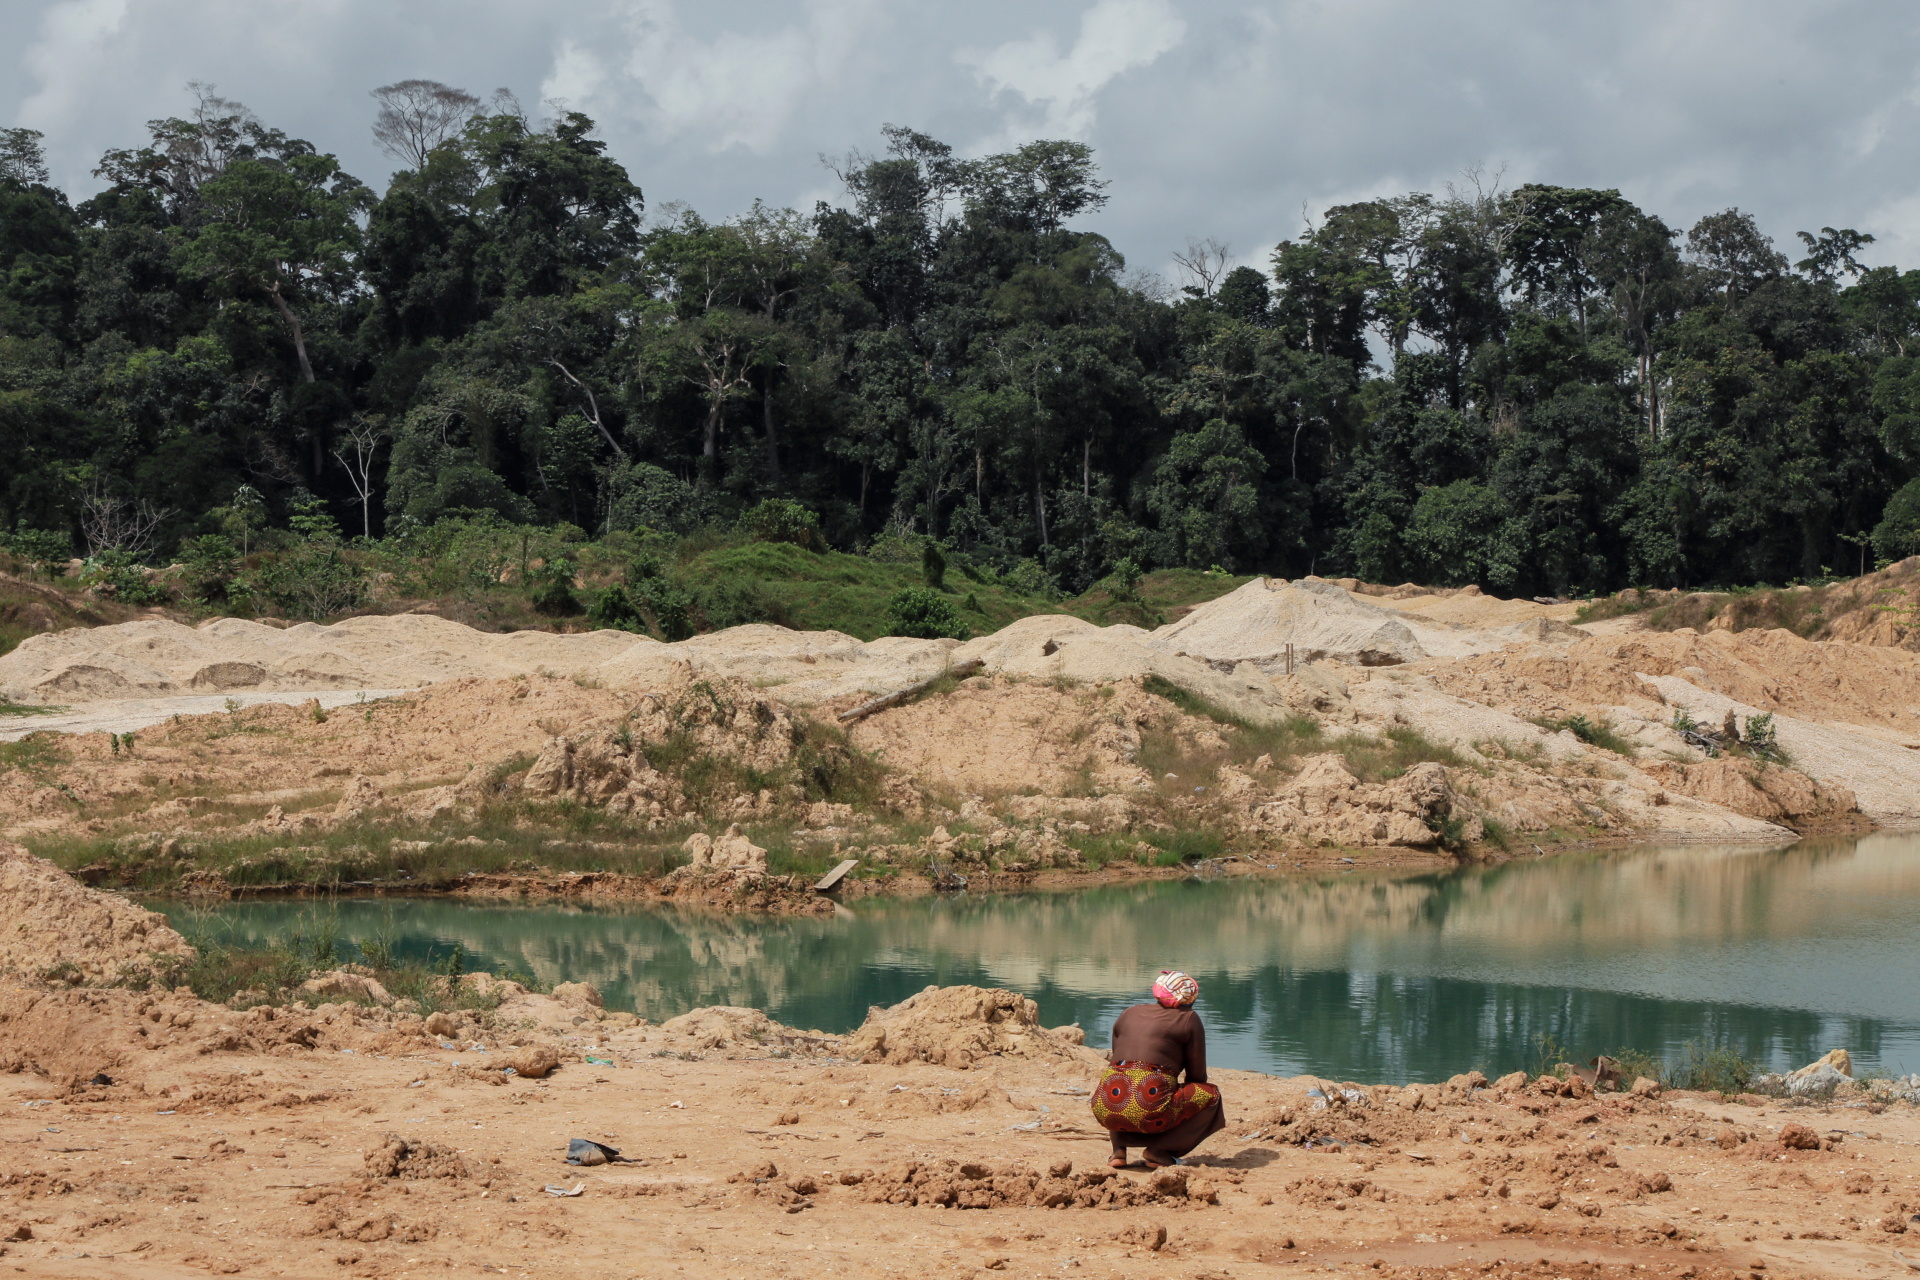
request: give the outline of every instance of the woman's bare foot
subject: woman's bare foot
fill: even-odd
[[[1128,1157],[1122,1153],[1114,1153],[1109,1160],[1110,1167],[1117,1169],[1124,1169],[1128,1167],[1129,1161]]]

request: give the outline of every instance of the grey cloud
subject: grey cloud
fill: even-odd
[[[1751,210],[1788,250],[1795,230],[1847,224],[1880,236],[1873,261],[1920,260],[1919,10],[1886,0],[1617,3],[1544,6],[1512,0],[1442,5],[1412,1],[1102,0],[928,6],[893,0],[579,0],[530,6],[515,0],[344,0],[306,7],[219,0],[17,0],[0,11],[0,120],[44,129],[59,180],[83,192],[100,151],[140,141],[144,119],[182,110],[187,79],[210,80],[273,122],[338,152],[353,171],[377,181],[389,168],[368,137],[369,87],[411,75],[435,77],[481,92],[506,84],[530,101],[555,95],[590,113],[655,203],[680,199],[716,217],[742,209],[755,197],[803,205],[832,186],[816,157],[875,146],[882,122],[912,124],[971,152],[1042,134],[1081,136],[1098,148],[1113,201],[1094,221],[1138,265],[1158,267],[1190,236],[1218,236],[1251,261],[1331,202],[1413,189],[1439,190],[1474,165],[1518,181],[1614,186],[1679,226],[1730,203]]]

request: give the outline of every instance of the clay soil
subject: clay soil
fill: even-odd
[[[1027,1275],[1242,1277],[1332,1272],[1402,1277],[1892,1277],[1918,1249],[1920,1116],[1911,1105],[1809,1107],[1705,1097],[1560,1096],[1561,1087],[1459,1078],[1447,1085],[1342,1090],[1333,1082],[1218,1071],[1231,1122],[1173,1174],[1106,1170],[1107,1144],[1085,1109],[1098,1056],[1072,1046],[982,1058],[967,1066],[850,1062],[845,1042],[791,1032],[739,1010],[652,1027],[577,1003],[521,998],[537,1028],[515,1031],[514,1004],[462,1017],[451,1039],[387,1011],[341,1005],[238,1013],[169,994],[13,990],[0,1000],[0,1030],[16,1072],[1,1077],[0,1274],[53,1277],[514,1275],[884,1277]],[[571,1137],[609,1144],[633,1161],[578,1169],[562,1162]],[[562,1065],[540,1080],[498,1070],[550,1046]],[[1782,1145],[1789,1124],[1809,1147]]]

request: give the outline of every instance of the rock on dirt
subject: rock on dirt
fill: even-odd
[[[150,975],[171,965],[190,962],[196,951],[157,914],[139,907],[116,894],[85,888],[50,861],[32,856],[22,846],[0,843],[0,912],[6,923],[0,927],[0,971],[32,976],[63,976],[92,983],[122,982]]]
[[[685,1038],[692,1052],[752,1050],[756,1051],[783,1050],[789,1053],[812,1054],[838,1050],[840,1038],[822,1032],[800,1030],[777,1023],[760,1010],[726,1006],[712,1006],[692,1010],[662,1023],[660,1029],[665,1035]]]
[[[1782,1147],[1791,1150],[1816,1151],[1820,1149],[1820,1139],[1818,1133],[1808,1126],[1797,1122],[1790,1122],[1782,1127],[1779,1140]]]
[[[545,1077],[561,1064],[562,1058],[551,1046],[537,1045],[520,1050],[508,1057],[507,1062],[519,1076],[530,1079],[540,1079]]]
[[[919,1062],[964,1069],[992,1056],[1080,1061],[1088,1051],[1078,1048],[1072,1028],[1061,1034],[1041,1027],[1035,1002],[1013,991],[965,986],[929,987],[897,1005],[871,1011],[865,1022],[846,1039],[846,1056],[862,1062],[896,1065]]]
[[[384,985],[370,976],[345,970],[334,970],[307,980],[298,988],[302,994],[324,1000],[348,1000],[383,1005],[392,1004],[394,998]]]
[[[1260,829],[1309,843],[1329,843],[1350,846],[1432,846],[1441,842],[1440,832],[1447,819],[1459,817],[1459,839],[1470,841],[1481,838],[1481,821],[1466,814],[1464,803],[1451,786],[1447,769],[1437,763],[1418,763],[1401,776],[1384,783],[1362,784],[1346,767],[1341,755],[1329,753],[1309,757],[1280,792],[1261,799],[1245,774],[1223,769],[1223,788],[1247,778],[1252,820]]]
[[[466,1161],[455,1151],[435,1143],[419,1139],[407,1139],[389,1132],[381,1144],[366,1153],[364,1160],[367,1176],[378,1179],[424,1180],[438,1178],[465,1179],[471,1176]]]
[[[1839,784],[1821,783],[1796,770],[1768,762],[1724,758],[1687,763],[1664,761],[1641,764],[1641,770],[1672,792],[1708,802],[1749,817],[1785,824],[1838,820],[1858,811],[1854,793]]]
[[[716,838],[699,832],[689,836],[683,847],[689,858],[688,864],[673,874],[678,875],[698,876],[729,872],[740,873],[750,876],[765,876],[768,869],[767,850],[755,844],[740,832],[739,824],[731,824],[725,833]]]

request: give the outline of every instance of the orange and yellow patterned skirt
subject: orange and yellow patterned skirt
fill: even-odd
[[[1097,1121],[1112,1133],[1162,1134],[1220,1102],[1220,1090],[1209,1084],[1176,1085],[1171,1075],[1158,1065],[1138,1062],[1123,1062],[1107,1068],[1092,1096],[1092,1111]]]

